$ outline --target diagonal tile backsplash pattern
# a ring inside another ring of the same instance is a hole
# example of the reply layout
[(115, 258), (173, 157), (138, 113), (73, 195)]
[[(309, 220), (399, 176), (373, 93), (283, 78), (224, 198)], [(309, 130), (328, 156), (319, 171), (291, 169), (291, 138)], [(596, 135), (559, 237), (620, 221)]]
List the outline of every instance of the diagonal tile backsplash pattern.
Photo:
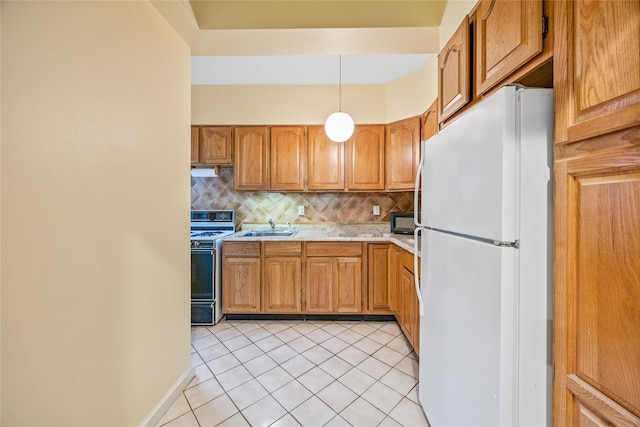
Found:
[[(294, 223), (320, 223), (324, 222), (341, 223), (387, 222), (391, 211), (411, 211), (413, 207), (413, 192), (383, 193), (288, 193), (266, 192), (236, 192), (234, 188), (233, 169), (229, 167), (224, 167), (217, 178), (191, 178), (191, 209), (234, 209), (236, 213), (236, 220), (238, 228), (245, 222), (265, 222), (270, 218), (279, 223), (289, 222)], [(380, 216), (374, 216), (371, 209), (375, 205), (380, 206)], [(298, 206), (305, 206), (305, 216), (298, 216)]]

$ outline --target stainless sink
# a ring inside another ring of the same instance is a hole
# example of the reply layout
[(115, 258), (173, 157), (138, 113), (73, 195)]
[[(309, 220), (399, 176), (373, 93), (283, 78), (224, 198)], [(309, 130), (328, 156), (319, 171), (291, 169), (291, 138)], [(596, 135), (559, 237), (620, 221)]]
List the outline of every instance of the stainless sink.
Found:
[(250, 231), (239, 236), (240, 237), (289, 237), (295, 235), (298, 231)]

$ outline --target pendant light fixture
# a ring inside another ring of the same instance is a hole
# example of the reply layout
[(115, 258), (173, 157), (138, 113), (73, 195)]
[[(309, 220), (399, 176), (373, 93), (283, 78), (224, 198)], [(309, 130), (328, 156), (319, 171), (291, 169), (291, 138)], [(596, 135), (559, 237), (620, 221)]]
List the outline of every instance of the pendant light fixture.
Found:
[(341, 107), (342, 90), (341, 83), (341, 54), (339, 57), (339, 111), (333, 113), (327, 118), (324, 126), (327, 137), (335, 142), (342, 143), (351, 137), (354, 131), (354, 121), (348, 113), (342, 112)]

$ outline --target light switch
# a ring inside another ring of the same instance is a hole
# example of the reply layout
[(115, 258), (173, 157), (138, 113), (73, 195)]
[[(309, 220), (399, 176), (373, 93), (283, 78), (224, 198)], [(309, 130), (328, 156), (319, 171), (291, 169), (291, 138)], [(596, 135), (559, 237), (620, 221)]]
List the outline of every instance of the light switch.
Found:
[(374, 205), (373, 208), (373, 215), (375, 216), (379, 216), (380, 214), (380, 206), (376, 205)]
[(299, 205), (301, 206), (298, 206), (298, 215), (300, 216), (304, 216), (305, 214), (305, 207), (303, 205)]

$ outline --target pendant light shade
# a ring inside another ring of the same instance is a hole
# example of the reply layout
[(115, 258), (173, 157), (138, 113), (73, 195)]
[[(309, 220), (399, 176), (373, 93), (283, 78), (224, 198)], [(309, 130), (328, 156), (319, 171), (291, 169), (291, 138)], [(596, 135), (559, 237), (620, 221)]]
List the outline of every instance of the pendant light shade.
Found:
[(349, 114), (342, 112), (333, 112), (327, 119), (325, 123), (325, 133), (332, 141), (342, 143), (351, 137), (354, 131), (354, 122)]
[(351, 137), (354, 131), (354, 121), (348, 113), (342, 112), (341, 107), (341, 97), (342, 93), (341, 84), (341, 55), (339, 58), (339, 111), (331, 114), (329, 116), (326, 120), (324, 126), (325, 132), (328, 138), (335, 142), (342, 143)]

